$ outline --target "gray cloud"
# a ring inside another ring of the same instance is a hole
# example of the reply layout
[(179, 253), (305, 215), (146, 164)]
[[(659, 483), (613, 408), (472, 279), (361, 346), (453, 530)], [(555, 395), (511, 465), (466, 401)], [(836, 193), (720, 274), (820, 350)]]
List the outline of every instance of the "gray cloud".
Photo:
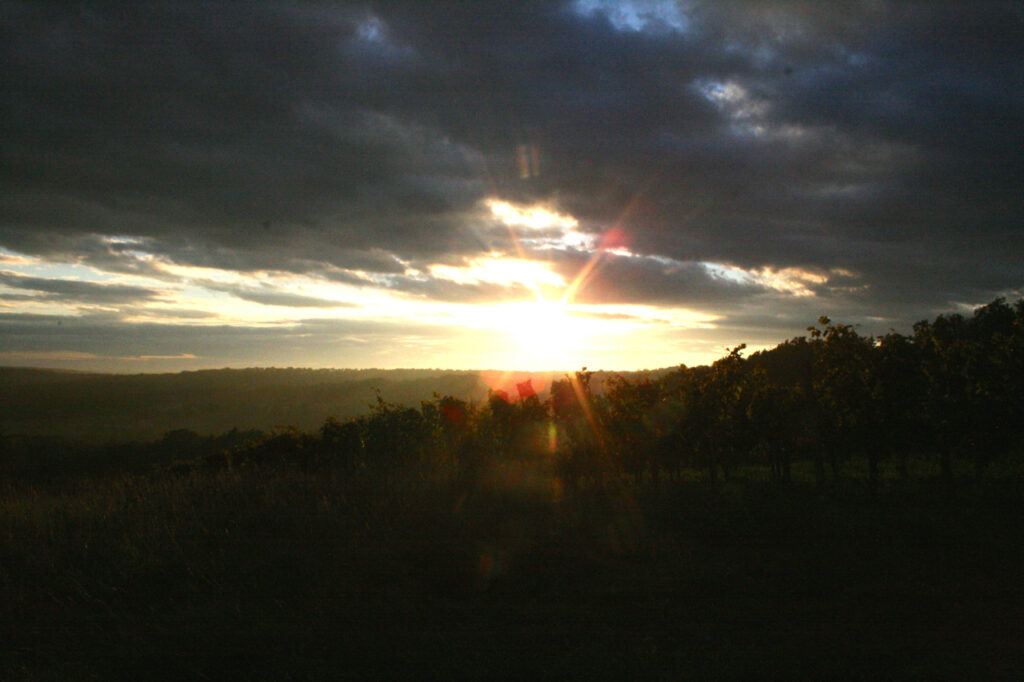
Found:
[(358, 307), (354, 303), (294, 293), (280, 290), (265, 284), (260, 287), (256, 287), (245, 285), (226, 284), (218, 282), (204, 280), (199, 283), (208, 290), (227, 293), (239, 299), (270, 306), (335, 308), (346, 307)]
[[(407, 366), (414, 356), (403, 357), (401, 351), (407, 342), (427, 340), (443, 344), (445, 331), (440, 327), (397, 322), (336, 320), (309, 320), (273, 327), (137, 323), (133, 324), (98, 316), (85, 315), (73, 317), (0, 313), (0, 364), (52, 364), (63, 355), (69, 356), (80, 368), (104, 371), (125, 371), (119, 358), (145, 355), (155, 357), (149, 363), (132, 365), (133, 371), (175, 370), (232, 366), (336, 366), (392, 367)], [(94, 356), (92, 360), (82, 363), (74, 354)]]
[(240, 299), (267, 305), (293, 307), (326, 307), (330, 308), (345, 307), (354, 307), (355, 304), (316, 297), (277, 291), (269, 291), (238, 289), (230, 293)]
[(82, 281), (24, 276), (8, 271), (0, 271), (0, 285), (16, 289), (40, 292), (36, 299), (42, 299), (103, 304), (123, 303), (159, 298), (160, 292), (146, 287), (117, 284), (106, 284)]
[(535, 300), (536, 295), (532, 289), (517, 284), (505, 285), (484, 282), (472, 283), (459, 283), (437, 278), (427, 278), (421, 279), (405, 277), (391, 279), (387, 288), (412, 296), (424, 299), (448, 302), (485, 304), (509, 301)]
[[(161, 276), (153, 262), (302, 273), (439, 300), (482, 301), (524, 293), (504, 286), (464, 285), (406, 276), (404, 263), (454, 262), (495, 249), (513, 252), (508, 238), (477, 219), (480, 199), (545, 200), (580, 219), (583, 231), (620, 229), (632, 252), (689, 264), (670, 272), (653, 259), (609, 259), (583, 293), (589, 299), (739, 310), (745, 303), (782, 311), (787, 305), (909, 321), (963, 302), (979, 303), (1024, 286), (1022, 227), (1024, 171), (1024, 12), (1019, 2), (954, 3), (948, 0), (836, 2), (680, 1), (679, 12), (631, 24), (613, 11), (576, 11), (571, 1), (530, 3), (207, 3), (79, 4), (5, 3), (0, 12), (0, 42), (6, 82), (0, 94), (0, 247), (121, 272)], [(718, 262), (750, 269), (850, 270), (859, 278), (814, 288), (816, 298), (793, 302), (778, 292), (709, 278), (699, 262)], [(154, 290), (40, 289), (21, 281), (15, 288), (91, 302), (153, 297)], [(323, 305), (288, 292), (237, 291), (233, 294), (273, 305)], [(585, 256), (556, 256), (555, 269), (571, 280)], [(524, 175), (516, 160), (519, 148), (536, 157)], [(111, 242), (102, 236), (130, 236), (135, 242)]]

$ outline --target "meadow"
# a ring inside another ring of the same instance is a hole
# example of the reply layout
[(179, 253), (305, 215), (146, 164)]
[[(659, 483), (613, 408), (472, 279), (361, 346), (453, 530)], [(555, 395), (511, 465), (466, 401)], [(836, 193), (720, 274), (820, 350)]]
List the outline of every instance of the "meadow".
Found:
[(324, 420), (317, 430), (233, 431), (212, 436), (178, 429), (155, 441), (97, 445), (4, 439), (0, 467), (0, 678), (7, 680), (126, 679), (284, 679), (759, 678), (1019, 679), (1024, 670), (1024, 505), (1024, 458), (1019, 442), (1021, 304), (1002, 333), (982, 314), (949, 332), (942, 319), (908, 339), (866, 340), (845, 326), (827, 324), (811, 336), (745, 359), (738, 348), (713, 366), (609, 382), (597, 392), (585, 370), (554, 383), (546, 397), (491, 394), (483, 405), (441, 395), (412, 408), (378, 397), (363, 416)]
[(1019, 576), (1024, 552), (1020, 479), (992, 477), (963, 486), (955, 506), (946, 503), (937, 471), (908, 483), (889, 471), (881, 494), (870, 498), (865, 480), (851, 476), (825, 496), (814, 487), (809, 471), (784, 489), (768, 481), (767, 471), (750, 471), (714, 488), (696, 470), (676, 481), (584, 485), (568, 494), (543, 462), (495, 468), (470, 484), (434, 469), (413, 468), (398, 475), (351, 475), (332, 466), (309, 472), (288, 464), (244, 467), (232, 470), (87, 479), (60, 491), (8, 485), (0, 498), (3, 679), (267, 679), (619, 677), (664, 679), (685, 677), (1012, 678), (1024, 670), (1024, 603)]

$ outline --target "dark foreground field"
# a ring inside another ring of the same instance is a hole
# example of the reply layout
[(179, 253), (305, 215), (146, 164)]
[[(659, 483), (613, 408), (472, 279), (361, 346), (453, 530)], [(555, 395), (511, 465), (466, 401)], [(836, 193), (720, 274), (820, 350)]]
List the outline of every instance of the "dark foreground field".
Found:
[(786, 489), (748, 478), (711, 487), (699, 480), (562, 489), (542, 464), (508, 464), (471, 482), (421, 472), (383, 478), (270, 466), (183, 476), (160, 474), (84, 482), (63, 492), (11, 485), (0, 494), (0, 679), (55, 679), (624, 678), (818, 677), (924, 679), (1019, 678), (1024, 672), (1024, 517), (1020, 484), (994, 480), (964, 485), (950, 504), (929, 477), (910, 484), (890, 479), (873, 503), (855, 478), (825, 493), (799, 481)]

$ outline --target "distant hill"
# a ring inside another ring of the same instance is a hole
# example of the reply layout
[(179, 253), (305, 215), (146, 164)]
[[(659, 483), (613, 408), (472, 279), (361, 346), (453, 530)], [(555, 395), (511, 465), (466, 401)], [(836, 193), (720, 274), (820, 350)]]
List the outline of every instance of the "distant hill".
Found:
[[(166, 374), (99, 374), (47, 369), (0, 367), (0, 436), (42, 436), (86, 442), (152, 440), (171, 430), (187, 428), (202, 434), (222, 433), (233, 428), (270, 430), (278, 426), (294, 426), (307, 431), (317, 429), (328, 416), (344, 418), (366, 413), (378, 398), (415, 407), (437, 394), (453, 396), (478, 403), (486, 400), (489, 390), (501, 390), (516, 399), (518, 383), (530, 380), (534, 389), (544, 398), (552, 381), (565, 377), (559, 372), (538, 373), (425, 369), (328, 369), (266, 368), (206, 370)], [(598, 391), (609, 373), (596, 373), (593, 382)]]

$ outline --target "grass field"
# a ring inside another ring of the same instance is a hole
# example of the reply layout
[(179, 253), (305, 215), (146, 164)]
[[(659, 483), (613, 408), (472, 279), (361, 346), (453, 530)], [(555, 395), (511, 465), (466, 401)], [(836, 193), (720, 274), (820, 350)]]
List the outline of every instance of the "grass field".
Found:
[(58, 491), (8, 484), (0, 498), (0, 679), (92, 679), (581, 678), (827, 677), (920, 679), (1018, 677), (1024, 672), (1024, 516), (1017, 477), (965, 483), (953, 505), (945, 501), (937, 481), (926, 477), (905, 484), (892, 477), (874, 502), (853, 473), (826, 495), (801, 480), (785, 490), (757, 480), (756, 472), (713, 489), (695, 476), (674, 483), (591, 486), (568, 493), (541, 466), (507, 466), (468, 485), (429, 471), (409, 472), (398, 480), (343, 476), (327, 468), (309, 475), (287, 467), (261, 467), (176, 477), (165, 474), (88, 480)]

